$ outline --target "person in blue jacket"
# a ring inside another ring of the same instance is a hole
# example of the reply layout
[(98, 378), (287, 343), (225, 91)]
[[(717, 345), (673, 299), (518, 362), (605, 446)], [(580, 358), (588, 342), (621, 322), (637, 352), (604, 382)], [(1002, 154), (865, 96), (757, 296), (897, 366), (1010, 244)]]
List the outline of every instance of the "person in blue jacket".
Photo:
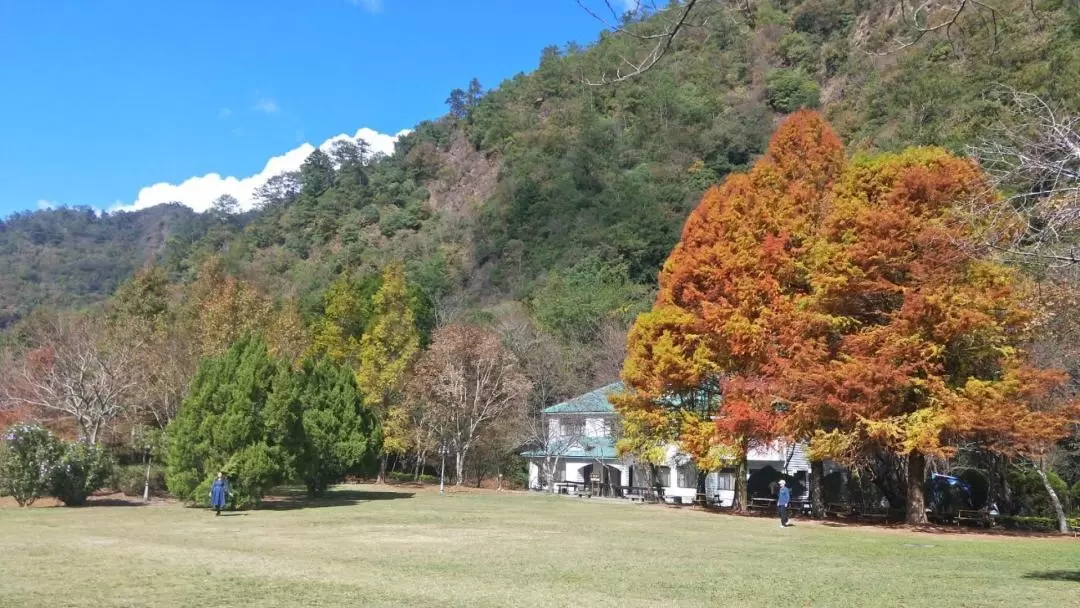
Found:
[(215, 515), (220, 515), (221, 510), (225, 508), (227, 498), (231, 493), (228, 482), (223, 472), (219, 472), (211, 487), (210, 494), (211, 506), (215, 512)]
[(790, 500), (790, 489), (786, 487), (786, 483), (785, 480), (779, 480), (779, 490), (777, 503), (780, 517), (780, 525), (782, 528), (787, 527), (788, 517), (787, 511)]

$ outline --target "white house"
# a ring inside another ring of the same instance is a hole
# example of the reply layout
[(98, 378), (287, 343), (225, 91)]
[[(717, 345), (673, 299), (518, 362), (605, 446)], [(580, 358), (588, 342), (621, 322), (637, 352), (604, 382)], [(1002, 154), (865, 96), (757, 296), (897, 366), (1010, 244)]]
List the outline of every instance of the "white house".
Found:
[[(618, 457), (613, 432), (618, 426), (618, 415), (609, 401), (608, 396), (623, 390), (622, 383), (614, 383), (545, 409), (543, 413), (548, 431), (547, 444), (522, 453), (529, 461), (529, 487), (536, 490), (549, 489), (553, 483), (557, 491), (566, 492), (586, 486), (603, 495), (624, 496), (648, 488), (649, 473), (644, 466)], [(803, 445), (777, 442), (770, 446), (751, 450), (748, 456), (750, 478), (767, 467), (802, 480), (803, 492), (794, 498), (805, 498), (809, 492), (810, 465)], [(689, 457), (673, 445), (668, 447), (666, 462), (655, 469), (657, 483), (662, 489), (666, 501), (691, 502), (697, 495), (697, 470)], [(735, 469), (710, 472), (706, 478), (706, 499), (715, 504), (730, 506), (734, 497)], [(547, 465), (552, 468), (552, 479), (546, 479), (544, 473)]]

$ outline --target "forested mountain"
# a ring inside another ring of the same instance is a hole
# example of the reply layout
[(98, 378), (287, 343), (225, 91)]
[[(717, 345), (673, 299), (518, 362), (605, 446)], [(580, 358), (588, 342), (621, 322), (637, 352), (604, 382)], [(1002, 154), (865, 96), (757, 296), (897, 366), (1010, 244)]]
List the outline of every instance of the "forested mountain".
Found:
[[(405, 259), (408, 275), (442, 315), (488, 313), (507, 302), (521, 301), (536, 320), (561, 335), (586, 342), (597, 340), (608, 322), (621, 326), (647, 301), (658, 270), (700, 193), (732, 171), (746, 168), (761, 152), (777, 118), (802, 106), (821, 107), (845, 140), (866, 151), (935, 143), (963, 153), (967, 144), (991, 136), (1003, 107), (996, 95), (1002, 85), (1033, 92), (1075, 109), (1080, 103), (1080, 11), (1075, 2), (1005, 0), (992, 12), (972, 6), (950, 28), (915, 36), (894, 4), (861, 0), (775, 0), (746, 3), (699, 2), (691, 21), (662, 60), (642, 75), (613, 85), (587, 85), (641, 50), (641, 37), (610, 32), (591, 46), (548, 47), (540, 53), (539, 67), (485, 92), (477, 82), (450, 94), (448, 115), (419, 125), (390, 156), (373, 158), (363, 146), (340, 144), (331, 154), (315, 153), (298, 174), (282, 175), (261, 191), (261, 209), (245, 216), (196, 215), (177, 205), (98, 218), (86, 210), (41, 211), (13, 216), (0, 229), (3, 325), (37, 305), (80, 306), (103, 299), (135, 269), (152, 259), (164, 264), (174, 281), (190, 281), (203, 258), (219, 254), (226, 268), (277, 298), (296, 296), (306, 317), (322, 312), (324, 290), (341, 274), (370, 275), (391, 259)], [(647, 34), (665, 26), (666, 14), (622, 24), (631, 32)]]
[(0, 328), (4, 328), (37, 306), (75, 307), (101, 301), (109, 296), (142, 265), (156, 260), (163, 254), (169, 241), (186, 232), (202, 235), (205, 220), (186, 207), (174, 203), (137, 212), (99, 215), (90, 208), (64, 208), (15, 214), (0, 223)]

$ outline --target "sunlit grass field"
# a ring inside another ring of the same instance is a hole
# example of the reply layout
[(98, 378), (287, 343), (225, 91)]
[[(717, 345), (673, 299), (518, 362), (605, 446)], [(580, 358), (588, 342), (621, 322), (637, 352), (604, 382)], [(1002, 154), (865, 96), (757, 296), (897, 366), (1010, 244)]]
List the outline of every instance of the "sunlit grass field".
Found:
[(0, 606), (693, 606), (1010, 606), (1080, 606), (1080, 540), (942, 535), (795, 521), (795, 527), (782, 530), (773, 519), (736, 517), (677, 508), (515, 493), (465, 492), (440, 495), (434, 490), (377, 486), (342, 486), (322, 501), (284, 500), (262, 510), (213, 516), (210, 512), (172, 504), (70, 508), (0, 508)]

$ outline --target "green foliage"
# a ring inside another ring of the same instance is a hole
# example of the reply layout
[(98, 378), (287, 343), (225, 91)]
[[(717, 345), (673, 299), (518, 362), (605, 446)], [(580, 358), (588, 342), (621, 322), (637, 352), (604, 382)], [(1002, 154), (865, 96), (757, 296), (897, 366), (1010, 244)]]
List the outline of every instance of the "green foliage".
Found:
[[(146, 484), (147, 466), (135, 464), (116, 467), (108, 483), (109, 488), (130, 497), (139, 497), (143, 495)], [(151, 465), (150, 476), (150, 492), (152, 496), (162, 495), (166, 490), (165, 471), (160, 465)]]
[(628, 275), (628, 265), (622, 262), (610, 262), (591, 256), (562, 272), (552, 272), (533, 300), (533, 305), (537, 319), (550, 328), (568, 337), (593, 335), (607, 318), (626, 323), (648, 308), (647, 289), (633, 282)]
[(1075, 512), (1080, 512), (1080, 481), (1077, 481), (1072, 487), (1070, 491), (1071, 505)]
[(302, 441), (299, 407), (294, 398), (294, 381), (288, 367), (270, 357), (265, 343), (259, 338), (248, 335), (233, 344), (223, 355), (203, 360), (177, 416), (168, 428), (167, 483), (170, 493), (183, 500), (204, 503), (208, 500), (209, 485), (219, 470), (228, 475), (238, 508), (256, 504), (269, 488), (291, 477), (294, 470), (294, 460)]
[[(167, 240), (174, 238), (202, 238), (205, 228), (197, 222), (191, 223), (196, 214), (182, 205), (164, 205), (137, 212), (99, 215), (90, 208), (63, 208), (13, 214), (0, 222), (0, 259), (5, 270), (0, 276), (0, 329), (11, 326), (37, 306), (77, 307), (104, 301), (147, 260), (160, 255)], [(180, 234), (182, 230), (190, 231), (187, 237)]]
[[(1052, 504), (1041, 479), (1035, 471), (1028, 469), (1013, 468), (1009, 474), (1008, 481), (1012, 494), (1014, 505), (1020, 515), (1054, 518), (1055, 514)], [(1047, 475), (1050, 483), (1068, 511), (1069, 487), (1055, 472), (1051, 471)]]
[(61, 445), (49, 431), (39, 426), (23, 424), (16, 424), (3, 431), (0, 443), (0, 482), (6, 495), (13, 497), (20, 506), (30, 506), (40, 497), (48, 493), (53, 479), (53, 473), (61, 452)]
[(79, 441), (61, 445), (53, 474), (50, 493), (68, 506), (77, 506), (85, 504), (87, 497), (97, 490), (105, 487), (115, 468), (115, 463), (112, 457), (103, 447)]
[(380, 219), (379, 209), (372, 205), (367, 205), (360, 210), (358, 218), (362, 226), (369, 226), (378, 223)]
[[(1002, 527), (1008, 529), (1025, 531), (1046, 532), (1058, 532), (1058, 520), (1054, 517), (1028, 516), (1003, 516), (996, 519)], [(1068, 525), (1071, 530), (1080, 530), (1080, 518), (1067, 518)]]
[(134, 320), (151, 322), (162, 319), (169, 309), (168, 276), (161, 266), (153, 266), (139, 270), (130, 280), (122, 284), (110, 300), (109, 317), (112, 322), (130, 322)]
[(809, 74), (813, 74), (817, 71), (820, 43), (816, 42), (811, 35), (801, 32), (790, 32), (782, 37), (778, 44), (779, 53), (784, 61), (785, 67), (797, 69)]
[(782, 68), (768, 72), (765, 79), (768, 102), (771, 108), (781, 113), (790, 113), (802, 108), (817, 108), (819, 104), (820, 89), (817, 83), (800, 68), (790, 69)]
[[(695, 34), (678, 37), (667, 55), (648, 72), (612, 87), (580, 87), (581, 76), (596, 77), (643, 51), (640, 38), (605, 34), (596, 44), (544, 48), (536, 72), (519, 75), (488, 91), (474, 82), (450, 93), (450, 117), (424, 122), (399, 140), (392, 156), (374, 156), (363, 142), (338, 142), (330, 152), (313, 152), (299, 172), (277, 176), (260, 189), (258, 211), (218, 218), (174, 206), (100, 217), (89, 210), (67, 209), (14, 215), (0, 229), (0, 259), (9, 270), (0, 277), (0, 326), (11, 324), (37, 305), (81, 306), (101, 301), (148, 259), (157, 259), (173, 280), (187, 280), (207, 256), (220, 255), (231, 273), (243, 275), (268, 293), (293, 293), (309, 314), (317, 312), (326, 286), (336, 277), (372, 274), (392, 259), (409, 259), (411, 282), (415, 268), (438, 259), (449, 277), (485, 269), (476, 299), (534, 299), (550, 273), (564, 273), (588, 256), (625, 261), (632, 282), (651, 287), (692, 206), (704, 190), (735, 170), (742, 170), (761, 153), (775, 113), (818, 104), (818, 85), (832, 92), (823, 110), (856, 149), (894, 150), (916, 144), (941, 145), (956, 150), (993, 133), (989, 128), (1004, 109), (989, 93), (998, 83), (1036, 93), (1070, 108), (1080, 103), (1080, 13), (1073, 3), (1004, 1), (991, 28), (980, 10), (964, 11), (952, 40), (935, 33), (884, 61), (869, 52), (895, 48), (897, 31), (874, 4), (852, 0), (801, 0), (755, 3), (749, 15), (717, 3), (697, 3)], [(456, 176), (473, 201), (462, 210), (429, 205), (429, 192), (455, 186)], [(498, 176), (493, 188), (471, 179), (477, 168), (467, 141), (486, 153)], [(631, 26), (655, 34), (661, 21), (646, 19)]]
[[(387, 474), (389, 479), (400, 483), (412, 483), (416, 482), (415, 474), (401, 471), (392, 471)], [(422, 474), (420, 478), (420, 483), (425, 484), (439, 484), (439, 477), (434, 475), (426, 474)]]
[(364, 405), (351, 369), (324, 358), (317, 361), (305, 360), (297, 374), (294, 398), (300, 406), (304, 439), (304, 443), (297, 465), (298, 474), (311, 495), (321, 495), (331, 484), (343, 479), (346, 473), (362, 474), (371, 471), (381, 447), (381, 431), (373, 413)]

